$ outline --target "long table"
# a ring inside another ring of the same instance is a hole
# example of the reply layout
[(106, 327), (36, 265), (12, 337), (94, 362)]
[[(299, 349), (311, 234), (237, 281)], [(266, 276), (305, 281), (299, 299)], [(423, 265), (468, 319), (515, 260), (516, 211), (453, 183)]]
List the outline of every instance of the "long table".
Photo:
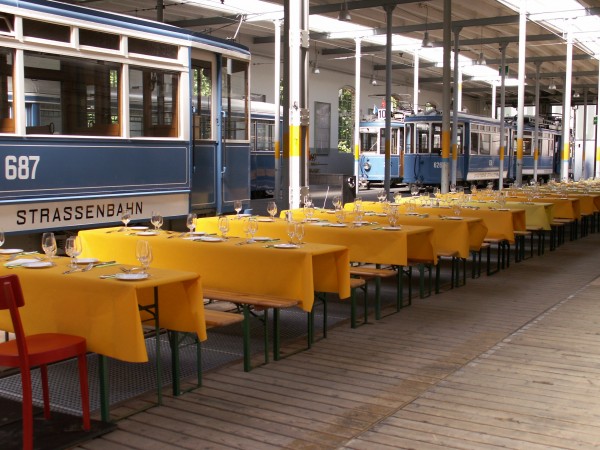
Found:
[(349, 250), (343, 246), (311, 243), (292, 249), (280, 249), (270, 245), (237, 245), (239, 239), (210, 242), (186, 239), (180, 235), (164, 232), (154, 236), (141, 236), (134, 232), (123, 232), (113, 228), (80, 231), (84, 251), (83, 256), (94, 257), (104, 260), (111, 259), (130, 264), (137, 264), (135, 253), (136, 242), (141, 239), (148, 240), (151, 244), (153, 255), (152, 267), (191, 271), (202, 276), (203, 287), (261, 295), (272, 295), (297, 300), (304, 311), (312, 311), (314, 292), (326, 292), (337, 293), (340, 298), (348, 298), (350, 294)]
[[(426, 226), (406, 226), (401, 229), (392, 231), (386, 230), (381, 227), (364, 224), (357, 226), (350, 224), (340, 227), (327, 223), (306, 222), (304, 226), (305, 233), (303, 241), (311, 243), (324, 243), (344, 246), (348, 248), (350, 260), (356, 262), (406, 266), (410, 258), (436, 261), (433, 228)], [(287, 230), (287, 221), (277, 218), (273, 220), (265, 217), (258, 217), (258, 231), (257, 236), (276, 238), (284, 241), (288, 239)], [(197, 219), (196, 228), (210, 233), (218, 231), (218, 219), (214, 217)], [(243, 220), (230, 219), (230, 233), (239, 236), (243, 236)], [(293, 214), (294, 220), (302, 221), (303, 217), (303, 210), (294, 210)]]
[[(27, 334), (48, 333), (61, 333), (85, 337), (88, 351), (97, 353), (100, 358), (100, 399), (102, 420), (109, 421), (108, 374), (106, 356), (129, 362), (147, 362), (148, 358), (142, 325), (142, 321), (152, 320), (157, 336), (156, 354), (158, 403), (162, 401), (161, 361), (158, 334), (161, 327), (175, 331), (196, 333), (200, 340), (206, 340), (206, 334), (202, 289), (199, 275), (195, 273), (153, 268), (148, 278), (134, 281), (124, 281), (114, 278), (100, 279), (100, 275), (112, 275), (120, 272), (118, 267), (110, 266), (66, 274), (68, 258), (53, 258), (54, 266), (39, 268), (28, 268), (24, 266), (0, 266), (0, 275), (17, 274), (20, 280), (26, 304), (19, 310)], [(12, 323), (7, 311), (0, 311), (0, 330), (13, 331)]]

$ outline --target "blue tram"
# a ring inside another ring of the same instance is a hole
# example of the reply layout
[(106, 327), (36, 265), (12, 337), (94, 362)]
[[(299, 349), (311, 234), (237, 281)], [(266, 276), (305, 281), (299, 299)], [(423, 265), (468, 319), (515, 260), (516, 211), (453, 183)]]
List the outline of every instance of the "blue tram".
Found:
[[(547, 182), (553, 174), (560, 173), (560, 164), (562, 145), (562, 129), (560, 120), (555, 120), (544, 118), (540, 118), (538, 132), (538, 150), (537, 179)], [(524, 182), (533, 178), (534, 172), (534, 148), (535, 117), (524, 117), (523, 142), (523, 158), (522, 177)], [(509, 177), (516, 178), (517, 129), (516, 117), (507, 120), (507, 130), (511, 138), (509, 142), (511, 146), (509, 150)]]
[[(499, 175), (500, 121), (487, 117), (470, 114), (459, 113), (458, 118), (457, 152), (458, 150), (456, 178), (457, 183), (476, 182), (482, 180), (497, 180)], [(438, 111), (405, 117), (405, 137), (406, 147), (402, 172), (402, 178), (405, 183), (415, 183), (427, 185), (437, 185), (441, 184), (442, 116)], [(507, 175), (508, 169), (505, 164), (503, 176)]]
[(123, 210), (131, 210), (133, 220), (149, 218), (152, 210), (159, 210), (166, 218), (184, 215), (190, 210), (217, 212), (232, 209), (233, 199), (250, 198), (249, 76), (250, 53), (245, 46), (155, 22), (76, 6), (38, 0), (0, 0), (0, 159), (4, 167), (0, 182), (0, 227), (12, 232), (28, 232), (46, 229), (64, 229), (118, 221)]
[[(361, 121), (359, 127), (360, 147), (358, 180), (361, 186), (369, 187), (371, 183), (382, 183), (385, 179), (385, 117), (386, 111), (382, 109), (377, 111), (377, 115), (365, 121)], [(401, 181), (401, 173), (402, 159), (404, 152), (404, 127), (405, 113), (399, 111), (393, 115), (391, 122), (390, 165), (390, 184)]]

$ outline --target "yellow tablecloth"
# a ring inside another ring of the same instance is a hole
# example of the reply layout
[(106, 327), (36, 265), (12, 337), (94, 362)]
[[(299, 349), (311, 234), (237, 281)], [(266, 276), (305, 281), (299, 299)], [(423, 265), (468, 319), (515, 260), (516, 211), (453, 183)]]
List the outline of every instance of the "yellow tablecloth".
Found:
[(79, 233), (82, 238), (85, 256), (95, 257), (104, 260), (109, 259), (136, 265), (135, 250), (136, 242), (143, 238), (151, 243), (153, 254), (152, 267), (166, 268), (190, 271), (201, 275), (203, 287), (256, 294), (273, 295), (299, 300), (302, 308), (309, 312), (312, 308), (315, 292), (335, 292), (342, 298), (350, 297), (348, 248), (339, 246), (320, 244), (308, 244), (296, 249), (279, 249), (263, 245), (236, 245), (241, 239), (230, 239), (224, 242), (206, 242), (186, 240), (175, 234), (162, 233), (157, 236), (138, 236), (133, 233), (117, 232), (107, 233), (110, 229), (85, 230)]
[[(423, 226), (432, 227), (434, 231), (434, 249), (438, 252), (458, 252), (459, 256), (463, 258), (468, 258), (470, 254), (470, 248), (479, 249), (487, 233), (487, 228), (482, 219), (465, 217), (458, 220), (454, 220), (442, 218), (436, 215), (429, 215), (428, 217), (399, 214), (398, 223), (402, 225)], [(376, 221), (383, 225), (388, 225), (388, 221), (383, 211), (383, 204), (374, 202), (363, 202), (363, 209), (370, 215), (366, 215), (366, 220), (371, 220)], [(348, 220), (352, 220), (353, 215), (352, 210), (353, 206), (347, 205), (349, 213)], [(325, 210), (319, 210), (319, 215), (328, 214)]]
[[(552, 210), (553, 218), (574, 219), (579, 219), (581, 215), (580, 208), (580, 201), (576, 198), (561, 198), (550, 196), (544, 196), (531, 199), (532, 202), (539, 203), (551, 203), (555, 206)], [(527, 197), (523, 195), (512, 195), (507, 197), (507, 201), (526, 201)]]
[[(26, 304), (20, 311), (27, 334), (57, 332), (86, 337), (88, 350), (110, 357), (130, 362), (144, 362), (148, 360), (141, 322), (142, 317), (137, 305), (152, 303), (154, 299), (153, 288), (158, 285), (160, 326), (173, 330), (197, 333), (201, 340), (206, 340), (206, 332), (201, 282), (197, 273), (152, 269), (149, 279), (138, 281), (122, 281), (114, 279), (100, 279), (98, 275), (119, 273), (118, 266), (99, 267), (86, 272), (80, 272), (64, 275), (68, 263), (66, 258), (54, 258), (58, 265), (50, 268), (32, 269), (21, 267), (10, 269), (0, 265), (0, 275), (17, 274), (21, 282)], [(0, 316), (0, 329), (12, 331), (12, 323), (6, 311), (1, 311)]]
[[(379, 227), (367, 226), (353, 227), (349, 226), (342, 228), (320, 225), (315, 223), (307, 222), (304, 227), (305, 231), (304, 242), (309, 242), (342, 245), (349, 249), (350, 261), (359, 262), (398, 265), (407, 265), (408, 258), (415, 258), (427, 260), (436, 260), (436, 253), (434, 247), (433, 228), (424, 226), (406, 226), (401, 230), (392, 232), (383, 230)], [(287, 230), (287, 222), (282, 219), (271, 220), (260, 216), (257, 235), (280, 239), (284, 241), (288, 239)], [(197, 219), (197, 230), (212, 232), (218, 232), (218, 220), (214, 217)], [(243, 220), (231, 219), (230, 224), (230, 233), (234, 235), (243, 236)], [(300, 220), (304, 218), (302, 210), (295, 210), (293, 215), (295, 220)], [(331, 214), (327, 219), (332, 219)]]

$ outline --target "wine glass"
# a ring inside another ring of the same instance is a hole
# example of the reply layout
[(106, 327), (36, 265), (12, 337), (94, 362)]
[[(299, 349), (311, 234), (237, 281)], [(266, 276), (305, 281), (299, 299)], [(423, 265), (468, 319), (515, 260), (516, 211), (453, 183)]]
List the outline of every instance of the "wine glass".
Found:
[(451, 185), (450, 183), (449, 189), (450, 187), (450, 192), (452, 193), (456, 193), (457, 189), (457, 188), (456, 184), (452, 183)]
[(344, 223), (345, 217), (345, 212), (343, 209), (339, 208), (335, 210), (335, 216), (338, 223), (340, 224)]
[(300, 244), (304, 243), (302, 241), (305, 233), (304, 224), (298, 221), (295, 225), (295, 235), (299, 244)]
[(275, 201), (269, 201), (267, 205), (267, 211), (271, 217), (272, 220), (274, 220), (274, 217), (277, 213), (277, 205)]
[(218, 220), (218, 227), (221, 232), (222, 238), (226, 240), (226, 235), (229, 230), (229, 221), (227, 217), (228, 216), (220, 216)]
[(416, 184), (412, 184), (410, 190), (411, 196), (416, 197), (419, 193), (419, 189), (417, 185)]
[(123, 222), (124, 226), (124, 231), (127, 231), (128, 229), (128, 223), (130, 222), (131, 218), (131, 214), (129, 211), (125, 211), (121, 216), (121, 221)]
[(44, 232), (42, 238), (42, 248), (47, 257), (51, 259), (56, 255), (57, 249), (57, 245), (54, 233), (50, 232)]
[(152, 253), (151, 247), (149, 242), (145, 240), (141, 240), (136, 243), (136, 257), (140, 263), (142, 267), (141, 274), (146, 274), (150, 264), (153, 258)]
[(234, 209), (236, 212), (236, 217), (239, 218), (239, 215), (242, 209), (242, 201), (240, 200), (235, 200), (234, 203)]
[(290, 240), (289, 239), (289, 244), (293, 244), (294, 242), (294, 238), (296, 235), (296, 222), (291, 221), (287, 223), (287, 234)]
[(75, 258), (81, 254), (82, 250), (81, 238), (78, 236), (71, 236), (67, 238), (65, 245), (65, 252), (71, 259), (70, 265), (71, 269), (76, 268), (76, 263)]
[(186, 224), (189, 230), (189, 233), (192, 234), (195, 229), (197, 216), (195, 213), (191, 213), (187, 215)]
[(0, 247), (4, 244), (5, 240), (5, 234), (3, 229), (1, 227), (0, 230)]
[(342, 201), (341, 196), (334, 196), (332, 202), (333, 205), (336, 210), (341, 208), (342, 206)]
[(383, 203), (387, 197), (386, 192), (384, 189), (380, 189), (377, 194), (378, 201), (381, 203)]
[(398, 209), (395, 207), (391, 207), (388, 213), (388, 221), (391, 227), (396, 227), (396, 225), (398, 218)]
[(250, 237), (249, 242), (254, 242), (254, 236), (258, 230), (258, 222), (255, 217), (251, 217), (248, 221), (248, 230)]
[(307, 221), (311, 221), (315, 211), (314, 210), (314, 206), (310, 203), (304, 205), (304, 214)]
[(163, 218), (161, 214), (159, 212), (153, 211), (152, 214), (151, 218), (151, 222), (155, 227), (155, 231), (159, 231), (163, 223)]

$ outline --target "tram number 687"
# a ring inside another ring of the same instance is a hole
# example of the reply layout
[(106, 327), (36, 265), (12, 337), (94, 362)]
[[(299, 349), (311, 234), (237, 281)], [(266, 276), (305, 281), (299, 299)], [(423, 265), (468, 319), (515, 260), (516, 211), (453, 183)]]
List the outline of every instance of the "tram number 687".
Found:
[(7, 155), (5, 158), (5, 178), (8, 180), (13, 180), (17, 179), (22, 180), (35, 179), (37, 167), (40, 160), (40, 156), (23, 156)]

